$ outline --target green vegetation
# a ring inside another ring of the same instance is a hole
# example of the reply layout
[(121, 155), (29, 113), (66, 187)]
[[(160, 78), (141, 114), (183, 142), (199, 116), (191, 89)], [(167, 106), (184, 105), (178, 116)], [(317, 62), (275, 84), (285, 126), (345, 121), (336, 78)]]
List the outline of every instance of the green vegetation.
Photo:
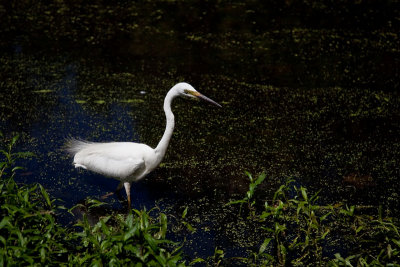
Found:
[(244, 203), (247, 203), (250, 212), (253, 217), (255, 216), (255, 211), (254, 204), (255, 206), (255, 201), (253, 198), (255, 189), (256, 189), (258, 185), (262, 183), (266, 177), (266, 173), (261, 174), (257, 179), (254, 179), (250, 173), (246, 171), (246, 174), (249, 178), (250, 182), (249, 186), (249, 190), (246, 193), (245, 197), (242, 199), (229, 202), (227, 205), (237, 204), (241, 204), (240, 205), (239, 215), (241, 213), (242, 207)]
[(18, 158), (33, 156), (31, 153), (13, 153), (12, 148), (16, 142), (19, 136), (14, 136), (5, 149), (0, 150), (2, 154), (3, 158), (0, 164), (1, 169), (0, 174), (0, 219), (0, 240), (1, 244), (0, 251), (0, 265), (5, 266), (6, 262), (9, 266), (16, 265), (27, 265), (36, 263), (47, 264), (58, 261), (62, 255), (66, 255), (67, 250), (65, 246), (60, 242), (66, 238), (66, 231), (56, 224), (54, 213), (55, 209), (54, 204), (54, 200), (51, 200), (45, 189), (40, 185), (18, 185), (13, 179), (16, 171), (22, 167), (15, 167), (15, 163)]
[[(19, 185), (14, 180), (15, 173), (22, 167), (14, 167), (18, 158), (34, 157), (31, 152), (13, 153), (12, 148), (18, 140), (18, 135), (10, 140), (5, 149), (0, 150), (3, 156), (0, 165), (0, 217), (0, 266), (27, 265), (49, 265), (62, 264), (101, 266), (105, 265), (114, 266), (132, 265), (139, 266), (185, 266), (182, 250), (184, 243), (180, 245), (167, 239), (168, 225), (167, 215), (155, 209), (149, 211), (133, 209), (128, 215), (114, 214), (100, 218), (98, 222), (91, 226), (86, 215), (71, 229), (66, 228), (57, 223), (57, 213), (65, 211), (64, 207), (55, 205), (56, 200), (52, 199), (40, 184), (30, 185)], [(250, 266), (289, 265), (370, 266), (394, 266), (400, 264), (400, 237), (398, 220), (384, 215), (380, 206), (377, 214), (363, 213), (363, 207), (349, 206), (342, 204), (320, 205), (318, 193), (310, 195), (306, 188), (293, 186), (294, 180), (289, 180), (276, 191), (272, 199), (265, 202), (261, 210), (255, 197), (255, 191), (266, 177), (264, 173), (255, 178), (247, 172), (250, 181), (248, 191), (243, 199), (229, 202), (228, 205), (240, 204), (239, 214), (241, 214), (243, 204), (247, 204), (249, 216), (241, 217), (248, 223), (262, 223), (260, 229), (254, 229), (265, 237), (264, 241), (246, 257), (226, 258), (223, 248), (215, 248), (215, 254), (206, 259), (198, 258), (194, 259), (191, 264), (199, 263), (216, 266), (241, 262)], [(188, 207), (183, 211), (181, 223), (192, 233), (197, 230), (187, 222)], [(92, 199), (89, 209), (104, 204)]]
[[(292, 265), (345, 266), (393, 266), (400, 263), (400, 244), (399, 223), (397, 219), (383, 216), (381, 207), (379, 207), (378, 215), (362, 214), (362, 207), (348, 206), (343, 207), (343, 204), (327, 205), (318, 205), (318, 192), (310, 197), (306, 188), (293, 186), (293, 181), (289, 180), (286, 184), (281, 186), (274, 194), (273, 199), (264, 203), (264, 210), (258, 215), (251, 211), (252, 216), (247, 219), (257, 220), (265, 224), (262, 228), (265, 232), (266, 238), (257, 251), (252, 253), (252, 257), (245, 259), (240, 259), (251, 265), (257, 266), (264, 265), (276, 265), (283, 266), (288, 264)], [(265, 180), (265, 174), (261, 174), (256, 180), (249, 175), (250, 181), (249, 193), (254, 191), (257, 185), (256, 181)], [(234, 204), (243, 202), (242, 201), (230, 202)], [(346, 256), (342, 256), (340, 252), (345, 252)], [(250, 209), (255, 205), (251, 202)], [(295, 197), (289, 197), (292, 193)], [(248, 195), (244, 199), (248, 201)]]
[(79, 244), (77, 252), (69, 256), (69, 262), (79, 265), (83, 264), (87, 264), (99, 266), (105, 265), (112, 266), (129, 265), (133, 262), (138, 266), (183, 266), (183, 263), (179, 263), (182, 259), (178, 247), (171, 250), (165, 249), (170, 246), (175, 247), (174, 243), (165, 239), (167, 227), (167, 218), (165, 214), (161, 213), (158, 217), (158, 223), (146, 210), (135, 210), (127, 215), (118, 215), (101, 218), (99, 222), (93, 226), (90, 225), (86, 217), (76, 225), (81, 227), (84, 231), (71, 234), (74, 241)]

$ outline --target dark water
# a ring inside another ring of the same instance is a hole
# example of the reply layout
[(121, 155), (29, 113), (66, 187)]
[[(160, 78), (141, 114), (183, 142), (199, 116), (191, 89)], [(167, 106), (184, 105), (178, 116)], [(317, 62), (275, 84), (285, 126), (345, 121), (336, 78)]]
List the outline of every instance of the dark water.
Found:
[[(32, 160), (21, 162), (27, 169), (16, 178), (21, 182), (41, 182), (53, 196), (62, 200), (70, 208), (87, 197), (97, 198), (115, 189), (118, 182), (92, 173), (73, 169), (72, 160), (62, 149), (67, 137), (77, 137), (93, 141), (134, 141), (156, 146), (164, 131), (165, 121), (162, 105), (165, 94), (176, 82), (185, 81), (223, 106), (221, 110), (203, 103), (177, 99), (172, 107), (176, 118), (175, 132), (162, 165), (146, 178), (133, 186), (132, 199), (134, 208), (160, 206), (164, 212), (178, 216), (188, 206), (188, 219), (198, 230), (188, 238), (187, 254), (205, 257), (213, 254), (215, 246), (223, 248), (229, 256), (243, 255), (247, 249), (257, 247), (262, 240), (251, 228), (235, 217), (236, 213), (223, 205), (233, 198), (241, 198), (247, 190), (248, 180), (243, 171), (254, 173), (267, 172), (267, 178), (255, 194), (260, 201), (271, 198), (273, 192), (289, 178), (313, 192), (320, 190), (321, 200), (326, 203), (340, 202), (363, 205), (383, 205), (392, 215), (398, 213), (400, 130), (399, 63), (398, 15), (389, 4), (377, 8), (370, 4), (344, 6), (342, 15), (335, 14), (337, 6), (313, 7), (304, 4), (299, 6), (287, 1), (277, 6), (233, 5), (197, 3), (190, 7), (185, 4), (148, 3), (142, 6), (125, 3), (113, 6), (98, 3), (77, 8), (71, 2), (66, 10), (56, 4), (47, 6), (39, 5), (31, 11), (32, 24), (26, 24), (23, 5), (14, 7), (8, 22), (3, 18), (0, 65), (1, 109), (0, 129), (7, 137), (18, 131), (22, 137), (17, 149), (31, 151), (38, 156)], [(106, 200), (115, 209), (122, 209), (122, 203), (114, 197)], [(185, 234), (177, 233), (174, 239), (182, 239)], [(53, 16), (55, 12), (63, 12), (64, 16)], [(63, 214), (66, 223), (73, 219)], [(46, 9), (50, 13), (36, 14)]]

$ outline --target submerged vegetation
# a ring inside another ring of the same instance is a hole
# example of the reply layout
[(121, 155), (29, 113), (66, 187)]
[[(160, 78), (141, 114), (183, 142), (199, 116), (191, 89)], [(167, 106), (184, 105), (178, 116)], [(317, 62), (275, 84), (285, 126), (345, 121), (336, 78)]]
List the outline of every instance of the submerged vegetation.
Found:
[[(2, 157), (0, 173), (0, 216), (0, 265), (5, 266), (38, 264), (42, 265), (67, 264), (75, 265), (116, 266), (130, 265), (141, 266), (186, 266), (186, 257), (181, 253), (185, 243), (171, 242), (167, 237), (171, 227), (168, 223), (168, 215), (158, 210), (133, 210), (128, 215), (112, 213), (91, 224), (85, 214), (74, 227), (66, 228), (57, 222), (57, 214), (66, 211), (64, 207), (56, 204), (56, 200), (51, 198), (44, 188), (39, 184), (29, 185), (19, 185), (14, 180), (15, 173), (22, 168), (14, 166), (19, 157), (33, 157), (31, 153), (13, 153), (12, 148), (19, 137), (14, 137), (4, 149), (0, 150)], [(289, 180), (277, 190), (270, 200), (265, 201), (262, 209), (255, 197), (256, 190), (266, 177), (264, 173), (253, 179), (251, 174), (247, 173), (250, 180), (249, 189), (243, 199), (229, 202), (228, 205), (240, 204), (240, 209), (235, 209), (240, 219), (249, 224), (257, 224), (258, 228), (253, 230), (264, 237), (264, 241), (246, 257), (225, 258), (224, 248), (215, 248), (215, 254), (205, 259), (200, 258), (190, 259), (190, 265), (202, 263), (212, 266), (219, 266), (244, 263), (250, 266), (271, 265), (307, 265), (311, 264), (337, 266), (379, 266), (400, 264), (400, 236), (398, 219), (385, 216), (383, 207), (370, 207), (368, 212), (363, 212), (365, 207), (342, 204), (324, 205), (319, 202), (318, 192), (312, 195), (302, 186), (296, 187), (293, 180)], [(183, 212), (181, 224), (186, 226), (192, 234), (196, 229), (184, 220), (189, 215), (187, 207)], [(104, 204), (92, 199), (90, 208)], [(376, 208), (378, 212), (370, 212)]]

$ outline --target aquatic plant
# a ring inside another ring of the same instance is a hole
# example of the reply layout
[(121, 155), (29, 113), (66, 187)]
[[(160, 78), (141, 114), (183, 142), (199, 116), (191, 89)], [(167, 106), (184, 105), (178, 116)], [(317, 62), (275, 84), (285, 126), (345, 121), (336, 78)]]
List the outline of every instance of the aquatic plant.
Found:
[[(0, 178), (8, 174), (9, 177), (13, 177), (14, 176), (16, 171), (23, 168), (15, 165), (16, 160), (22, 158), (29, 158), (34, 156), (34, 154), (30, 152), (13, 152), (12, 150), (14, 146), (19, 138), (19, 134), (15, 134), (8, 143), (5, 148), (0, 149), (0, 152), (2, 157), (0, 163)], [(1, 133), (0, 131), (0, 138), (4, 138), (2, 131)], [(10, 173), (7, 173), (7, 171), (10, 171)]]
[[(340, 209), (340, 213), (348, 217), (343, 219), (348, 220), (348, 225), (350, 229), (350, 234), (346, 237), (352, 241), (354, 253), (344, 257), (338, 253), (335, 254), (335, 259), (329, 262), (331, 266), (349, 266), (352, 264), (360, 266), (398, 266), (400, 263), (400, 244), (399, 223), (397, 219), (383, 216), (382, 207), (379, 206), (378, 211), (378, 215), (358, 215), (352, 214), (354, 210), (354, 205), (350, 208)], [(349, 213), (349, 209), (352, 211)]]
[(34, 154), (27, 152), (12, 153), (12, 149), (18, 139), (18, 135), (15, 135), (8, 143), (5, 149), (1, 149), (2, 157), (0, 164), (0, 218), (2, 218), (0, 222), (0, 266), (27, 265), (39, 264), (43, 265), (54, 264), (62, 261), (67, 252), (65, 245), (62, 241), (66, 238), (67, 231), (57, 225), (54, 214), (55, 210), (54, 200), (51, 199), (45, 189), (40, 184), (30, 185), (18, 185), (13, 178), (16, 171), (22, 168), (14, 165), (17, 159), (23, 157), (30, 157)]
[[(74, 254), (69, 254), (69, 262), (74, 264), (93, 265), (106, 265), (113, 266), (128, 265), (134, 263), (138, 266), (183, 266), (180, 247), (171, 241), (166, 239), (167, 225), (167, 216), (162, 213), (159, 214), (157, 223), (150, 215), (151, 211), (133, 209), (131, 213), (125, 218), (125, 215), (108, 216), (100, 219), (94, 226), (90, 225), (86, 215), (83, 220), (75, 225), (82, 228), (82, 232), (76, 232), (72, 237), (77, 245)], [(174, 247), (170, 252), (169, 247)]]
[[(369, 215), (357, 212), (358, 210), (362, 211), (362, 206), (346, 205), (339, 203), (331, 205), (319, 205), (319, 197), (317, 192), (310, 196), (306, 188), (293, 186), (293, 180), (288, 180), (285, 184), (280, 186), (271, 200), (265, 201), (263, 211), (258, 212), (254, 209), (255, 205), (254, 199), (249, 206), (252, 214), (251, 219), (266, 223), (262, 228), (265, 232), (266, 237), (259, 247), (258, 251), (253, 251), (249, 257), (239, 259), (250, 265), (313, 265), (350, 266), (354, 264), (360, 266), (398, 264), (400, 260), (400, 238), (397, 219), (383, 216), (382, 207), (378, 208), (378, 215)], [(241, 203), (253, 194), (246, 194), (245, 198), (239, 201), (232, 201), (228, 204)], [(254, 188), (254, 182), (249, 185), (249, 191)], [(260, 180), (264, 180), (265, 174), (259, 176)], [(294, 197), (288, 197), (294, 192)], [(345, 250), (347, 255), (341, 255)]]
[(255, 216), (255, 211), (254, 204), (255, 206), (255, 201), (253, 198), (255, 190), (256, 189), (258, 185), (262, 183), (266, 177), (265, 173), (260, 174), (257, 179), (254, 179), (252, 175), (248, 172), (247, 171), (245, 172), (248, 177), (250, 181), (249, 185), (249, 189), (246, 193), (245, 197), (244, 198), (239, 200), (231, 201), (225, 205), (227, 205), (240, 204), (239, 215), (240, 215), (242, 208), (243, 203), (247, 203), (248, 208), (251, 216)]

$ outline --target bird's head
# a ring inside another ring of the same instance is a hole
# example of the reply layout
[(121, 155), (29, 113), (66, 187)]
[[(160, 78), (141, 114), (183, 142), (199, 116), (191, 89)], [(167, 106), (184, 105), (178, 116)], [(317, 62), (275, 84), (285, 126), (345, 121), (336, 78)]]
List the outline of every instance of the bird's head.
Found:
[(221, 105), (220, 105), (211, 99), (205, 96), (200, 93), (188, 83), (180, 82), (182, 83), (179, 83), (174, 86), (179, 96), (187, 97), (192, 98), (197, 98), (206, 101), (219, 107), (221, 107)]

